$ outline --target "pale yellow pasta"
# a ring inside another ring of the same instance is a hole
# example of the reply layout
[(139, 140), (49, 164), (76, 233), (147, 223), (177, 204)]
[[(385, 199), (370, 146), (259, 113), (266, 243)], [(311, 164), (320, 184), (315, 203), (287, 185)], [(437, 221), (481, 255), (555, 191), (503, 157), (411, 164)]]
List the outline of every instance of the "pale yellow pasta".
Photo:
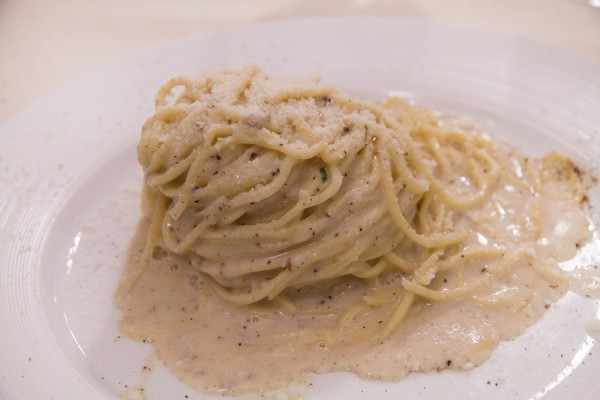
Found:
[[(417, 300), (440, 302), (471, 296), (494, 275), (504, 274), (525, 256), (527, 249), (500, 243), (495, 246), (478, 245), (473, 231), (459, 218), (461, 211), (487, 202), (502, 175), (504, 181), (539, 190), (541, 179), (532, 169), (517, 177), (505, 164), (488, 138), (473, 129), (457, 129), (428, 112), (395, 98), (380, 105), (359, 100), (315, 81), (302, 81), (268, 76), (254, 66), (242, 70), (217, 72), (197, 81), (179, 77), (167, 83), (157, 94), (156, 114), (145, 123), (137, 152), (145, 174), (143, 210), (152, 221), (146, 251), (149, 255), (156, 246), (186, 258), (211, 281), (214, 291), (233, 304), (243, 305), (265, 303), (284, 312), (303, 312), (285, 292), (296, 288), (333, 285), (348, 279), (363, 282), (369, 293), (339, 316), (342, 330), (359, 317), (385, 306), (385, 324), (370, 324), (383, 338), (398, 328)], [(467, 269), (486, 264), (485, 273), (465, 278)], [(534, 224), (539, 224), (539, 206), (533, 205), (529, 214)], [(453, 284), (444, 285), (438, 275), (453, 276)], [(526, 230), (534, 238), (539, 226)]]

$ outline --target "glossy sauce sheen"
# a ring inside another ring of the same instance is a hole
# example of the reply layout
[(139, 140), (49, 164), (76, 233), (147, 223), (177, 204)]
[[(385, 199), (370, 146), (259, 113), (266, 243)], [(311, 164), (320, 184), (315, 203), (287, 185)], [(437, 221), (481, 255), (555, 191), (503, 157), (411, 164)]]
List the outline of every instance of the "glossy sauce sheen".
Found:
[[(260, 306), (250, 308), (231, 305), (215, 295), (207, 279), (192, 266), (186, 258), (170, 255), (160, 249), (155, 249), (152, 260), (144, 271), (141, 260), (149, 221), (141, 221), (132, 248), (129, 262), (116, 296), (117, 303), (122, 312), (120, 326), (123, 333), (136, 340), (151, 342), (158, 359), (180, 379), (195, 389), (207, 393), (238, 394), (280, 388), (293, 383), (309, 383), (311, 373), (351, 371), (366, 379), (394, 381), (413, 371), (463, 370), (475, 367), (487, 360), (500, 341), (514, 339), (541, 317), (543, 313), (569, 289), (569, 278), (558, 269), (558, 263), (573, 258), (578, 248), (591, 240), (591, 230), (580, 203), (572, 199), (572, 188), (551, 172), (545, 173), (541, 192), (541, 233), (535, 238), (528, 236), (529, 213), (538, 194), (517, 189), (508, 182), (501, 180), (489, 200), (479, 207), (462, 211), (459, 223), (471, 230), (474, 243), (495, 246), (500, 243), (508, 250), (526, 245), (527, 253), (508, 272), (491, 277), (475, 296), (448, 302), (429, 303), (421, 299), (397, 330), (387, 339), (360, 336), (361, 324), (368, 319), (354, 319), (345, 344), (329, 345), (328, 335), (345, 335), (339, 321), (340, 315), (369, 291), (364, 283), (347, 279), (329, 288), (292, 294), (291, 298), (307, 308), (317, 308), (319, 313), (288, 313)], [(511, 157), (516, 171), (523, 169), (527, 160), (502, 147), (503, 157)], [(487, 272), (484, 260), (480, 267), (465, 269), (465, 281), (472, 275)], [(449, 284), (442, 273), (432, 282), (431, 287)], [(495, 299), (496, 305), (486, 304)]]

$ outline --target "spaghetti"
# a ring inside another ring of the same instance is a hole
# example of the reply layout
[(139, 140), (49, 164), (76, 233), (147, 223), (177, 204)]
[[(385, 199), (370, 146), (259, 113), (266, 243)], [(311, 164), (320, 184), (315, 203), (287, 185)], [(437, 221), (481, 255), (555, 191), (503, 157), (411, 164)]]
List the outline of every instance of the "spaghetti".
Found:
[[(566, 291), (568, 279), (556, 262), (573, 256), (578, 246), (590, 239), (590, 232), (580, 204), (586, 199), (584, 176), (567, 158), (553, 153), (538, 161), (528, 159), (476, 129), (467, 121), (412, 106), (402, 99), (390, 98), (381, 105), (363, 101), (320, 83), (267, 76), (255, 66), (241, 70), (216, 72), (197, 81), (181, 78), (170, 80), (157, 94), (156, 113), (144, 124), (137, 154), (144, 171), (142, 207), (148, 223), (140, 230), (144, 243), (140, 257), (135, 254), (118, 294), (123, 312), (122, 329), (139, 340), (151, 337), (169, 366), (187, 382), (197, 386), (191, 376), (206, 376), (213, 384), (204, 391), (226, 387), (235, 392), (237, 375), (229, 363), (237, 360), (253, 373), (244, 382), (268, 387), (274, 377), (293, 379), (276, 368), (263, 374), (253, 370), (253, 357), (262, 356), (265, 365), (293, 364), (297, 373), (348, 369), (370, 377), (397, 378), (412, 370), (463, 368), (482, 362), (500, 340), (515, 337)], [(228, 339), (235, 350), (205, 344), (224, 340), (223, 323), (231, 336), (238, 326), (239, 337)], [(327, 349), (338, 356), (332, 364), (307, 356)], [(560, 233), (561, 255), (544, 244)], [(569, 223), (557, 231), (555, 214), (568, 216)], [(372, 351), (396, 364), (378, 367)], [(182, 336), (188, 338), (181, 349), (168, 351)], [(249, 335), (250, 314), (261, 321)], [(306, 360), (292, 355), (297, 347), (306, 351)], [(211, 360), (211, 373), (196, 360)], [(428, 354), (429, 349), (434, 341), (439, 348)], [(226, 350), (227, 362), (217, 355)], [(228, 314), (230, 323), (218, 319)]]
[[(468, 295), (486, 282), (488, 274), (501, 273), (523, 255), (523, 249), (502, 252), (502, 262), (477, 279), (457, 283), (455, 287), (430, 288), (440, 270), (447, 274), (464, 269), (463, 246), (472, 242), (474, 233), (460, 221), (461, 211), (488, 200), (502, 170), (507, 171), (489, 138), (472, 132), (461, 132), (446, 127), (432, 115), (393, 98), (380, 107), (342, 94), (318, 83), (269, 78), (256, 68), (214, 74), (198, 82), (180, 78), (169, 81), (157, 94), (157, 112), (144, 126), (137, 154), (145, 172), (144, 209), (153, 222), (147, 252), (158, 246), (170, 252), (188, 257), (196, 268), (211, 277), (216, 292), (231, 303), (245, 305), (286, 296), (286, 290), (315, 285), (349, 276), (367, 281), (372, 290), (369, 297), (381, 297), (380, 293), (396, 293), (383, 302), (400, 304), (383, 331), (385, 337), (400, 324), (415, 295), (433, 301), (447, 301)], [(499, 247), (466, 246), (470, 260), (497, 257)], [(532, 226), (524, 227), (523, 233), (535, 240), (539, 237), (538, 206), (531, 207)], [(539, 177), (532, 176), (529, 181), (515, 175), (509, 177), (525, 189), (539, 187)], [(184, 89), (171, 105), (167, 98), (177, 86)]]

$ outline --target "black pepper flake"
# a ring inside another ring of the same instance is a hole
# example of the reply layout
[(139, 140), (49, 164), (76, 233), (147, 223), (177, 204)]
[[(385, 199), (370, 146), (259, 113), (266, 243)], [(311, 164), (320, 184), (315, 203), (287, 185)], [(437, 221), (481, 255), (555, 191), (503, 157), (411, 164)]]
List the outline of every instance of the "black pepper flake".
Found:
[(258, 155), (257, 153), (253, 152), (250, 155), (250, 160), (252, 161), (256, 159)]
[(451, 366), (452, 362), (452, 360), (447, 360), (446, 363), (447, 366)]

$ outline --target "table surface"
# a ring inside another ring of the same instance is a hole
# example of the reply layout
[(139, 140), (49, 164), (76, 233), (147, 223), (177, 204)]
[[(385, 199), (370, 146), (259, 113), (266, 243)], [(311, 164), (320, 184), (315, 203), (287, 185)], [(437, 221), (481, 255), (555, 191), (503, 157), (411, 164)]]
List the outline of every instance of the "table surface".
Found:
[(322, 15), (398, 15), (414, 17), (459, 26), (520, 36), (568, 50), (583, 57), (600, 61), (600, 0), (336, 0), (124, 0), (0, 0), (0, 124), (54, 89), (97, 68), (164, 43), (209, 32), (271, 20), (294, 17)]

